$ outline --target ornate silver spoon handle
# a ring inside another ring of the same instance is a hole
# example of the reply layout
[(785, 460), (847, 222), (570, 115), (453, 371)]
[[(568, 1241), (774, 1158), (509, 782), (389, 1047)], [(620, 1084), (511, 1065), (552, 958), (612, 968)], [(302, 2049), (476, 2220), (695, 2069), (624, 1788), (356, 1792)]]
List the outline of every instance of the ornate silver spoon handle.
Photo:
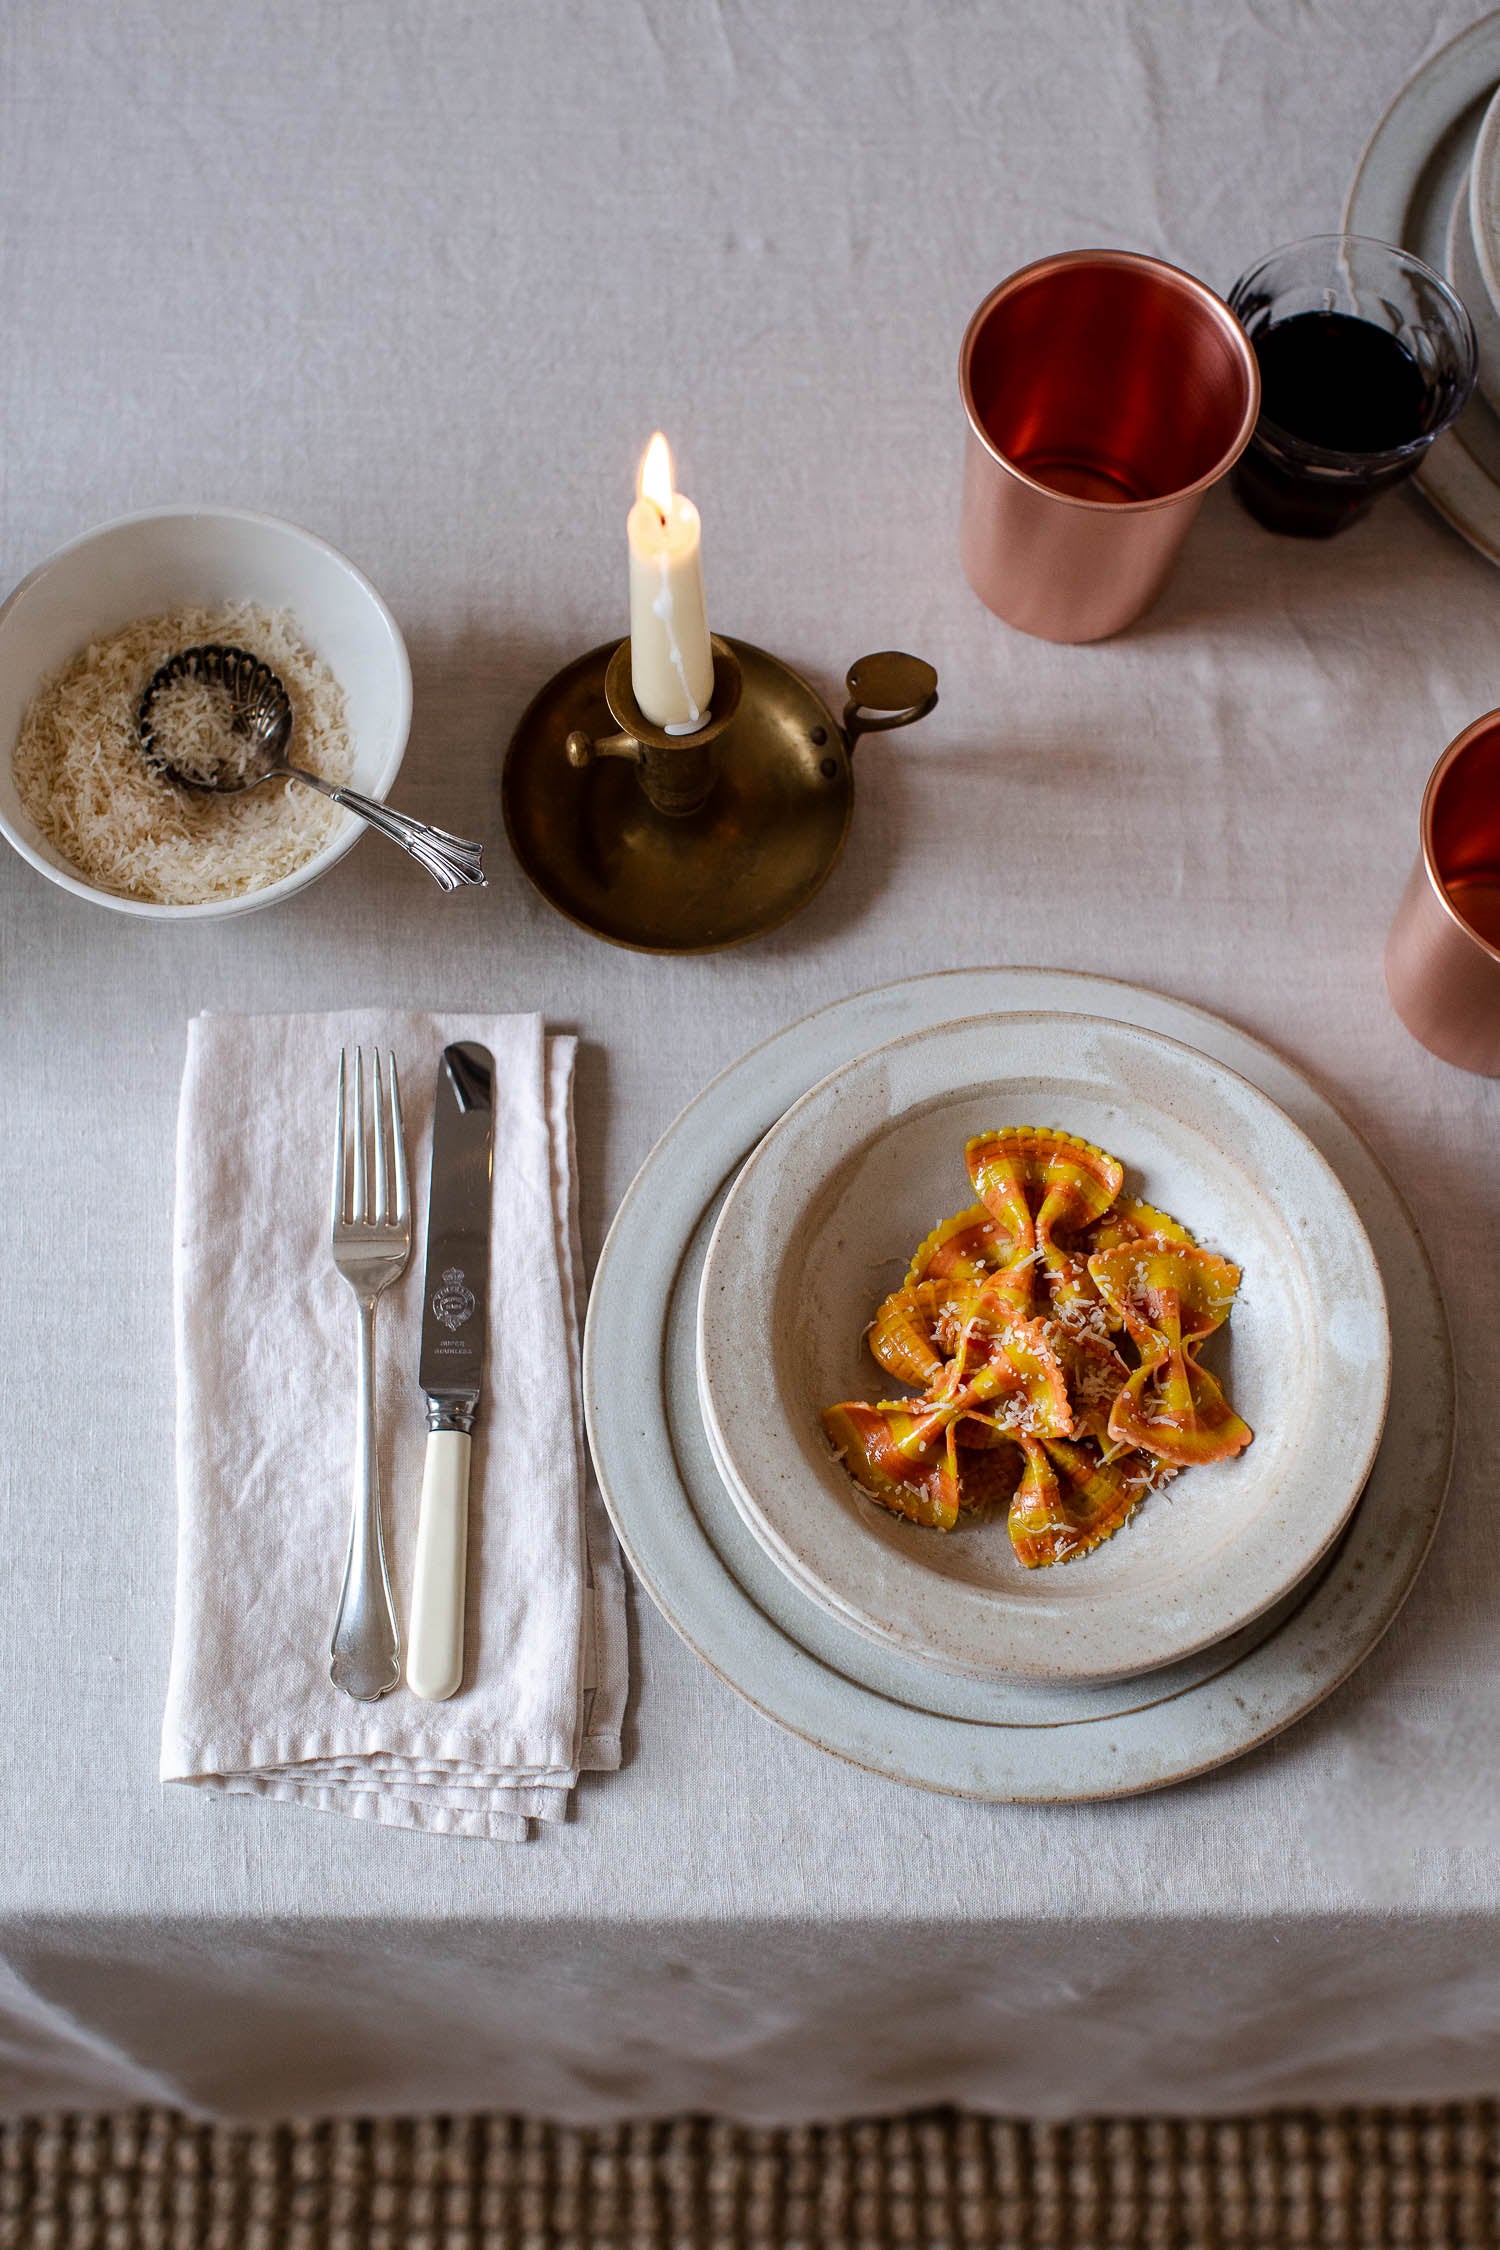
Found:
[[(267, 663), (236, 646), (210, 642), (182, 651), (159, 668), (148, 684), (137, 713), (137, 729), (145, 762), (159, 776), (191, 789), (232, 794), (257, 785), (276, 773), (293, 778), (347, 809), (404, 849), (448, 892), (466, 885), (485, 887), (481, 844), (422, 822), (290, 763), (285, 753), (293, 731), (293, 714), (285, 686)], [(156, 709), (157, 696), (181, 680), (194, 680), (220, 689), (228, 698), (239, 755), (178, 764), (157, 736)]]
[(460, 837), (344, 787), (335, 786), (302, 769), (287, 766), (280, 768), (351, 812), (406, 851), (426, 869), (446, 892), (466, 885), (487, 886), (482, 867), (482, 844)]

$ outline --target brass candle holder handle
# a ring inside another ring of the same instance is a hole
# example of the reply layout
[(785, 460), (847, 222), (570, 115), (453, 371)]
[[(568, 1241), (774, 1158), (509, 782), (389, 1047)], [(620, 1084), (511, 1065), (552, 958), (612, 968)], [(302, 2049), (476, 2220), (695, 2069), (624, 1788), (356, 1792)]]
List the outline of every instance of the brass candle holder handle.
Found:
[(841, 722), (807, 681), (776, 657), (746, 642), (713, 636), (714, 682), (709, 719), (692, 735), (675, 735), (649, 722), (632, 693), (630, 641), (604, 645), (576, 659), (545, 684), (518, 724), (506, 757), (501, 795), (510, 842), (525, 872), (554, 907), (582, 926), (623, 947), (662, 952), (709, 951), (765, 933), (801, 909), (822, 885), (843, 849), (853, 808), (852, 754), (861, 736), (910, 726), (937, 704), (937, 673), (922, 659), (895, 650), (864, 655), (850, 668)]
[(938, 702), (937, 673), (930, 663), (901, 651), (882, 651), (857, 659), (846, 675), (847, 698), (842, 717), (842, 731), (846, 749), (851, 756), (861, 734), (895, 730), (917, 722), (929, 714)]

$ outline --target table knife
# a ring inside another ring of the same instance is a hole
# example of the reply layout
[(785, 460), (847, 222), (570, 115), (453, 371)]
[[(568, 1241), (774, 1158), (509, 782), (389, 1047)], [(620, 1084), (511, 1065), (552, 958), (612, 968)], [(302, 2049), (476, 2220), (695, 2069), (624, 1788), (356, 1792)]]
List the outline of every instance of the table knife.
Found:
[(427, 1403), (428, 1430), (407, 1646), (406, 1684), (421, 1700), (445, 1701), (463, 1681), (467, 1521), (471, 1434), (482, 1391), (486, 1341), (493, 1156), (493, 1058), (484, 1046), (464, 1041), (444, 1048), (436, 1079), (419, 1378)]

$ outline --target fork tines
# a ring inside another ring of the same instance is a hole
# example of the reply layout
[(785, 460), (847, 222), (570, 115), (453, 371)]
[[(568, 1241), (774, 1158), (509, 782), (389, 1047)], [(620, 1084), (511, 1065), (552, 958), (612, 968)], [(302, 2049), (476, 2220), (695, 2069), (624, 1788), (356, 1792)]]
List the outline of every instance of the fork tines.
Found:
[(334, 1227), (404, 1225), (410, 1216), (399, 1079), (394, 1052), (388, 1050), (384, 1075), (378, 1048), (370, 1049), (373, 1100), (368, 1102), (364, 1048), (355, 1047), (351, 1074), (348, 1049), (341, 1052), (339, 1067), (332, 1214)]

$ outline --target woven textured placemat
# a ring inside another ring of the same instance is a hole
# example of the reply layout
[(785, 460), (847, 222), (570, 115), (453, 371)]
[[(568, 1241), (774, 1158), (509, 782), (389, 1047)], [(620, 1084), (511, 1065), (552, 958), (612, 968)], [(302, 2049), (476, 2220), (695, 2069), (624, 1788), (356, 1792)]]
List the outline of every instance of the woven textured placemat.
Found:
[(1500, 2106), (1477, 2104), (1363, 2112), (1289, 2113), (1227, 2122), (1106, 2121), (1050, 2127), (943, 2112), (817, 2128), (757, 2131), (706, 2118), (589, 2130), (497, 2117), (330, 2122), (237, 2130), (204, 2126), (167, 2111), (0, 2122), (0, 2250), (585, 2250), (985, 2250), (1282, 2250), (1282, 2245), (1476, 2250), (1500, 2246)]

